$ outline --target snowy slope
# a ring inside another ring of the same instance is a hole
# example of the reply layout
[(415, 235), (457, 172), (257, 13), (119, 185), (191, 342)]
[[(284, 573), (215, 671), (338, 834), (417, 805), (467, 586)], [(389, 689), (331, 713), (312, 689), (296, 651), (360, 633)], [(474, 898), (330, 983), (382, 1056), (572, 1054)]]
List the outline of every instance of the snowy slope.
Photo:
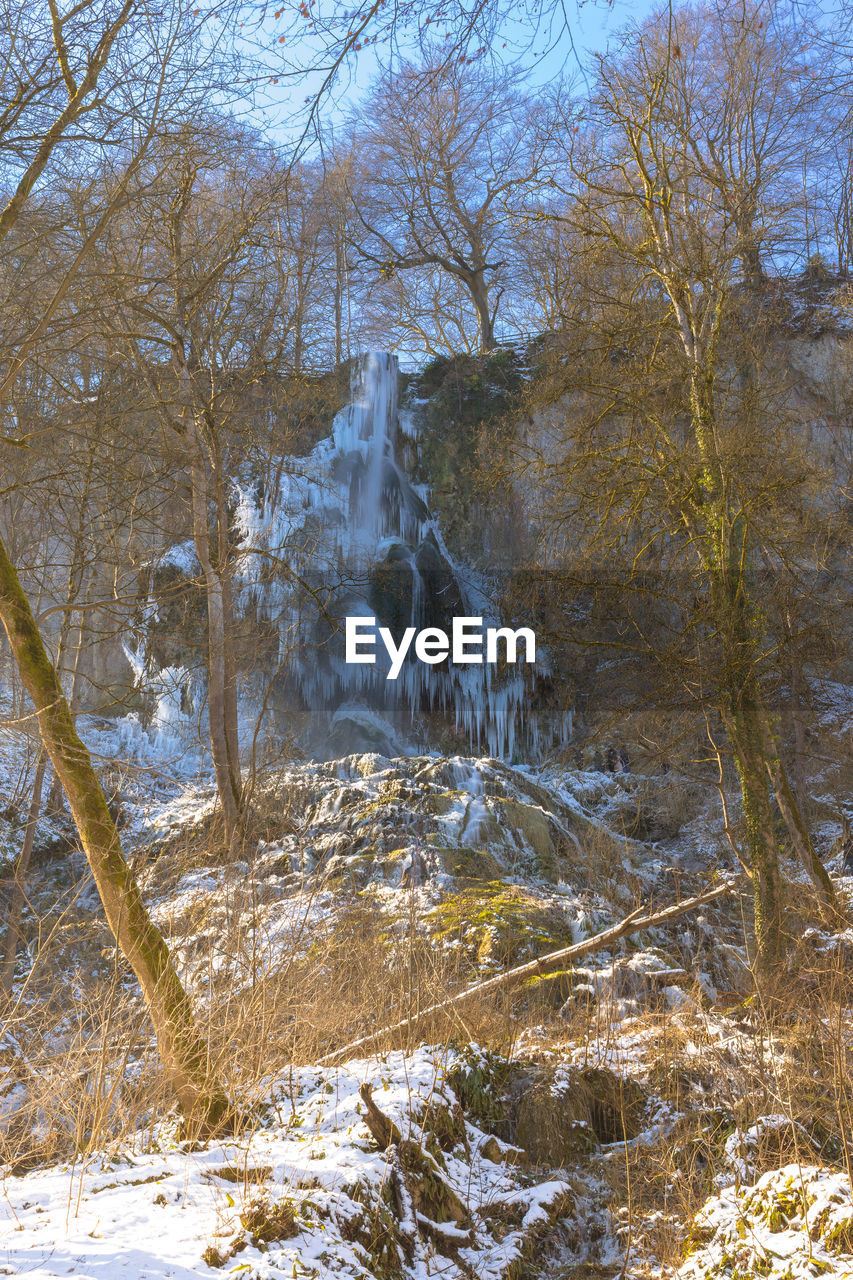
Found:
[[(98, 1280), (117, 1277), (175, 1280), (219, 1274), (272, 1278), (341, 1276), (361, 1280), (389, 1276), (500, 1279), (517, 1262), (554, 1218), (571, 1211), (572, 1197), (567, 1182), (549, 1177), (538, 1182), (501, 1160), (513, 1151), (464, 1120), (446, 1075), (455, 1060), (452, 1051), (423, 1049), (408, 1057), (395, 1052), (382, 1062), (357, 1061), (323, 1071), (307, 1067), (272, 1083), (259, 1112), (260, 1128), (245, 1137), (192, 1150), (177, 1141), (174, 1126), (161, 1126), (149, 1142), (111, 1156), (99, 1154), (68, 1165), (5, 1178), (0, 1211), (0, 1273), (40, 1278), (72, 1275)], [(399, 1215), (394, 1151), (378, 1151), (363, 1122), (358, 1086), (369, 1079), (376, 1103), (422, 1151), (471, 1213), (468, 1222), (437, 1221), (414, 1209)]]

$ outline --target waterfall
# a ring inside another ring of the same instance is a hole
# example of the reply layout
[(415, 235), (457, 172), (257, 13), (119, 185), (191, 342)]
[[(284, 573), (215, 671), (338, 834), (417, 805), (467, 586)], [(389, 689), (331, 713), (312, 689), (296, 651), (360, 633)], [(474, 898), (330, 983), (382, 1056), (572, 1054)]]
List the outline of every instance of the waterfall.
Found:
[(351, 403), (335, 416), (330, 436), (319, 442), (307, 457), (281, 459), (278, 484), (259, 501), (257, 485), (237, 485), (236, 520), (243, 548), (237, 584), (239, 608), (273, 625), (278, 633), (281, 671), (272, 700), (284, 716), (307, 715), (309, 747), (321, 753), (342, 754), (349, 738), (367, 748), (402, 751), (413, 736), (423, 745), (425, 719), (438, 712), (467, 738), (469, 748), (511, 758), (519, 741), (535, 746), (542, 730), (527, 713), (531, 674), (516, 666), (500, 674), (490, 665), (427, 665), (409, 655), (397, 681), (386, 680), (388, 657), (378, 645), (375, 665), (348, 665), (344, 660), (342, 621), (348, 615), (373, 615), (398, 637), (407, 626), (449, 628), (453, 615), (482, 616), (486, 625), (499, 623), (483, 585), (454, 561), (422, 496), (398, 461), (398, 446), (405, 435), (417, 448), (415, 416), (397, 407), (398, 368), (395, 356), (371, 352), (354, 371)]
[[(398, 371), (396, 359), (387, 353), (371, 352), (357, 368), (353, 379), (352, 402), (336, 416), (332, 429), (332, 441), (335, 449), (338, 473), (346, 477), (346, 483), (335, 485), (325, 466), (325, 441), (314, 454), (305, 469), (305, 478), (312, 477), (325, 492), (325, 499), (347, 518), (338, 528), (349, 548), (371, 555), (384, 531), (383, 503), (384, 475), (388, 462), (392, 460), (392, 432), (396, 424)], [(311, 492), (314, 499), (320, 496), (315, 492)]]
[(398, 373), (396, 360), (386, 353), (371, 353), (366, 360), (363, 381), (367, 415), (372, 425), (364, 490), (359, 516), (360, 523), (366, 535), (375, 536), (381, 527), (381, 511), (383, 491), (383, 469), (387, 450), (389, 446), (392, 426), (396, 419), (396, 408)]
[[(252, 742), (259, 715), (267, 715), (262, 738), (297, 735), (310, 754), (332, 757), (370, 749), (389, 756), (438, 744), (511, 759), (518, 750), (533, 759), (572, 739), (572, 713), (556, 709), (541, 716), (531, 706), (537, 678), (548, 674), (547, 657), (538, 653), (536, 675), (531, 667), (420, 662), (411, 650), (395, 680), (386, 679), (391, 662), (384, 645), (377, 644), (373, 666), (345, 662), (344, 623), (347, 616), (372, 616), (399, 641), (407, 627), (451, 629), (454, 616), (482, 617), (484, 627), (501, 624), (487, 586), (470, 568), (455, 561), (429, 508), (429, 490), (413, 483), (400, 458), (419, 458), (418, 419), (412, 407), (398, 407), (399, 370), (394, 355), (371, 352), (354, 367), (350, 403), (335, 416), (330, 432), (307, 455), (266, 458), (266, 470), (244, 471), (234, 487), (234, 532), (240, 549), (233, 587), (243, 635), (253, 634), (241, 660), (241, 736)], [(192, 635), (169, 614), (176, 578), (197, 579), (198, 567), (191, 542), (166, 548), (151, 564), (149, 597), (142, 607), (133, 650), (126, 648), (144, 710), (126, 718), (128, 744), (174, 756), (200, 750), (206, 716), (203, 672), (196, 657), (203, 649), (203, 614), (198, 615)]]

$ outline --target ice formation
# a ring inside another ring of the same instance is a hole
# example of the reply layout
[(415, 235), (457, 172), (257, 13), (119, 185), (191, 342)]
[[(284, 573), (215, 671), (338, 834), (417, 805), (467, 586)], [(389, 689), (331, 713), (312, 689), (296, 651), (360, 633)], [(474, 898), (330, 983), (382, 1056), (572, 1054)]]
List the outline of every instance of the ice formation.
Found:
[[(398, 365), (394, 355), (372, 352), (355, 368), (351, 403), (335, 416), (330, 433), (307, 455), (270, 458), (265, 481), (257, 471), (244, 471), (234, 485), (234, 529), (239, 549), (235, 585), (236, 609), (277, 640), (278, 654), (266, 651), (258, 665), (264, 683), (274, 669), (272, 690), (245, 679), (240, 697), (253, 727), (263, 706), (269, 714), (274, 737), (276, 716), (289, 731), (296, 710), (308, 751), (322, 757), (369, 749), (393, 755), (430, 746), (432, 712), (452, 722), (468, 749), (510, 759), (521, 749), (534, 758), (572, 736), (571, 712), (562, 712), (541, 725), (529, 698), (537, 674), (547, 673), (547, 658), (539, 653), (534, 665), (462, 664), (447, 660), (432, 666), (410, 653), (395, 680), (387, 680), (390, 658), (381, 645), (374, 665), (346, 663), (344, 618), (371, 614), (399, 640), (407, 627), (451, 629), (454, 616), (481, 617), (484, 628), (503, 625), (483, 583), (451, 557), (429, 507), (429, 490), (412, 482), (399, 458), (418, 449), (418, 422), (413, 410), (398, 407)], [(160, 625), (154, 585), (134, 648), (126, 650), (149, 711), (138, 729), (165, 748), (203, 729), (205, 700), (197, 672), (176, 666), (158, 670), (145, 634)], [(191, 577), (199, 572), (191, 543), (181, 543), (161, 554), (151, 571), (170, 568)]]
[[(448, 714), (473, 748), (511, 759), (521, 741), (534, 751), (554, 740), (550, 725), (547, 743), (540, 742), (538, 722), (527, 713), (532, 675), (521, 668), (452, 663), (427, 665), (410, 654), (395, 681), (387, 680), (389, 657), (381, 646), (374, 665), (346, 664), (343, 633), (345, 616), (373, 615), (399, 637), (407, 627), (447, 627), (454, 615), (482, 616), (484, 626), (501, 624), (480, 582), (453, 561), (427, 505), (429, 495), (413, 485), (397, 457), (404, 436), (417, 449), (417, 428), (413, 413), (397, 406), (398, 367), (394, 355), (370, 352), (355, 373), (352, 402), (335, 417), (331, 433), (306, 458), (283, 458), (276, 485), (261, 494), (251, 483), (239, 486), (235, 520), (243, 545), (239, 599), (242, 610), (252, 609), (277, 628), (284, 676), (279, 697), (296, 696), (316, 717), (316, 741), (344, 706), (357, 702), (371, 708), (396, 735), (398, 745), (421, 739), (423, 714), (436, 710)], [(571, 734), (571, 715), (561, 718), (557, 734), (564, 739)]]

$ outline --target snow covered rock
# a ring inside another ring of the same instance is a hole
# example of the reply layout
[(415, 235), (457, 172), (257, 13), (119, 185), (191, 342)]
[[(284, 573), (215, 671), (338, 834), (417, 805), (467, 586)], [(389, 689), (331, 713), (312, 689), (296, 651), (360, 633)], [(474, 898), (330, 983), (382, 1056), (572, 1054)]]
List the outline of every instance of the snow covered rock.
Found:
[(729, 1188), (708, 1201), (694, 1220), (686, 1261), (678, 1271), (679, 1280), (744, 1280), (748, 1277), (762, 1277), (766, 1280), (808, 1280), (820, 1276), (849, 1280), (853, 1275), (853, 1202), (849, 1178), (840, 1172), (814, 1166), (791, 1164), (764, 1174), (752, 1187)]

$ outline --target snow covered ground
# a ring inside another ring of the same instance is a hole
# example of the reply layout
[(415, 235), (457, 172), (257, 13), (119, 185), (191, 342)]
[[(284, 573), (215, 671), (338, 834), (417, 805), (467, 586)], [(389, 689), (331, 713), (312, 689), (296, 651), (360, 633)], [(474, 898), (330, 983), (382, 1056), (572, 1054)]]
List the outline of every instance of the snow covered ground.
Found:
[[(259, 1127), (245, 1138), (194, 1148), (177, 1140), (174, 1125), (165, 1124), (135, 1150), (90, 1156), (70, 1165), (4, 1178), (0, 1214), (0, 1273), (41, 1278), (72, 1275), (89, 1280), (188, 1280), (192, 1277), (234, 1273), (249, 1280), (292, 1280), (296, 1277), (443, 1277), (447, 1280), (501, 1280), (530, 1252), (544, 1227), (573, 1210), (572, 1190), (563, 1178), (530, 1176), (508, 1161), (518, 1154), (464, 1119), (447, 1075), (456, 1060), (452, 1051), (423, 1049), (408, 1057), (398, 1053), (323, 1070), (307, 1067), (272, 1083), (257, 1109)], [(434, 1217), (441, 1199), (425, 1191), (425, 1179), (405, 1168), (401, 1148), (380, 1151), (365, 1126), (358, 1088), (371, 1081), (375, 1102), (438, 1177), (455, 1192), (466, 1212)]]
[(788, 1280), (813, 1280), (817, 1277), (850, 1280), (853, 1275), (853, 1201), (849, 1179), (844, 1173), (806, 1164), (791, 1164), (764, 1174), (754, 1185), (733, 1187), (710, 1199), (694, 1220), (688, 1258), (678, 1273), (681, 1280), (744, 1280), (748, 1277), (776, 1277)]
[[(819, 1275), (853, 1278), (853, 1204), (840, 1159), (819, 1165), (820, 1153), (786, 1102), (756, 1110), (741, 1090), (751, 1054), (782, 1075), (793, 1063), (785, 1048), (762, 1036), (746, 1010), (729, 1017), (717, 996), (738, 999), (750, 986), (737, 901), (592, 957), (574, 976), (572, 996), (539, 1037), (527, 1026), (516, 1048), (550, 1062), (553, 1097), (569, 1096), (579, 1069), (606, 1070), (647, 1090), (649, 1114), (625, 1150), (665, 1146), (681, 1123), (716, 1107), (720, 1081), (743, 1110), (728, 1118), (696, 1223), (670, 1212), (674, 1234), (690, 1231), (687, 1260), (661, 1262), (653, 1230), (663, 1211), (615, 1201), (603, 1172), (613, 1153), (601, 1149), (586, 1166), (527, 1168), (470, 1113), (462, 1123), (451, 1079), (457, 1051), (428, 1049), (330, 1068), (298, 1067), (255, 1092), (256, 1124), (241, 1138), (194, 1148), (180, 1142), (174, 1121), (17, 1177), (5, 1168), (0, 1203), (0, 1274), (180, 1280), (190, 1276), (341, 1277), (345, 1280), (516, 1279), (523, 1258), (531, 1276), (596, 1275), (654, 1276), (702, 1280), (800, 1280)], [(236, 997), (245, 978), (238, 949), (225, 954), (226, 923), (251, 946), (252, 975), (272, 971), (283, 955), (305, 955), (352, 894), (389, 934), (407, 911), (433, 940), (435, 955), (464, 954), (470, 974), (502, 967), (508, 946), (517, 960), (610, 923), (638, 900), (689, 892), (715, 865), (722, 842), (715, 798), (692, 797), (680, 835), (631, 839), (618, 824), (636, 811), (651, 828), (669, 822), (672, 780), (564, 769), (511, 767), (497, 760), (427, 755), (390, 759), (372, 753), (330, 762), (293, 764), (262, 781), (259, 796), (272, 816), (271, 834), (239, 864), (218, 863), (205, 843), (215, 799), (201, 758), (169, 756), (165, 740), (89, 716), (80, 727), (121, 798), (126, 848), (139, 854), (142, 888), (201, 1009), (218, 983)], [(408, 1203), (397, 1156), (378, 1150), (365, 1128), (358, 1085), (372, 1082), (376, 1103), (431, 1160), (469, 1214), (462, 1223)], [(0, 784), (12, 789), (33, 760), (19, 729), (0, 728)], [(850, 933), (810, 930), (801, 940), (818, 956), (842, 953)], [(835, 689), (824, 712), (833, 725), (849, 727), (849, 705)], [(8, 1113), (26, 1092), (14, 1054), (6, 1065), (15, 1081), (4, 1102)], [(193, 843), (199, 847), (186, 864), (145, 850)], [(0, 830), (12, 855), (20, 843), (20, 814)], [(763, 1143), (777, 1135), (783, 1150), (769, 1173)], [(661, 1084), (663, 1063), (680, 1081), (677, 1099)], [(838, 829), (830, 813), (821, 848), (829, 852)], [(92, 893), (79, 899), (89, 922), (98, 915)], [(564, 1252), (556, 1271), (548, 1252), (556, 1238)], [(39, 839), (50, 840), (56, 820), (42, 819)], [(786, 1164), (789, 1136), (802, 1164)]]

